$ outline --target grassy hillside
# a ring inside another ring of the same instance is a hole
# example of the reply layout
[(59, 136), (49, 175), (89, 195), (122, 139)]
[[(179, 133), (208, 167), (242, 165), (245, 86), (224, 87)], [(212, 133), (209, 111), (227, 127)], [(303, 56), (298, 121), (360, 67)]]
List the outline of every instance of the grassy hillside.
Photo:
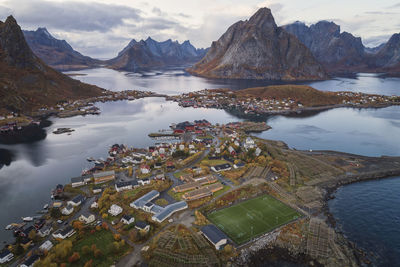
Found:
[(289, 98), (296, 101), (300, 101), (303, 105), (308, 106), (313, 106), (328, 105), (337, 104), (342, 102), (343, 98), (331, 92), (323, 92), (306, 85), (272, 85), (274, 86), (260, 87), (250, 88), (233, 92), (239, 97), (250, 97), (276, 99), (276, 100), (289, 99)]

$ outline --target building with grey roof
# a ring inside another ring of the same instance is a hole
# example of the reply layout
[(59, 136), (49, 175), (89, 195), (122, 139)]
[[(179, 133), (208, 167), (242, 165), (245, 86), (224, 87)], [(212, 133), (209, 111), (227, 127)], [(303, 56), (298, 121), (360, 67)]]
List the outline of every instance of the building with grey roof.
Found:
[(227, 242), (228, 239), (226, 235), (219, 229), (214, 225), (210, 224), (210, 225), (203, 226), (201, 229), (201, 231), (206, 238), (214, 245), (217, 250), (221, 249)]

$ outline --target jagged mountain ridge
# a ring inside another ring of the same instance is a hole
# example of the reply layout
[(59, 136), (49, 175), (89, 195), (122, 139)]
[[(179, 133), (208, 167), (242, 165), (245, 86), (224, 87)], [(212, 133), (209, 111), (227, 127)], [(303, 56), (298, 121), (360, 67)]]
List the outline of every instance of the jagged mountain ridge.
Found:
[(196, 75), (215, 78), (252, 79), (287, 80), (318, 80), (328, 78), (321, 65), (317, 62), (307, 47), (300, 42), (296, 37), (288, 33), (282, 28), (277, 26), (269, 8), (261, 8), (248, 20), (244, 21), (240, 21), (232, 25), (228, 29), (217, 41), (213, 42), (211, 47), (204, 58), (187, 71)]
[(149, 37), (145, 40), (138, 41), (132, 40), (122, 51), (118, 53), (118, 56), (108, 61), (107, 64), (112, 68), (120, 70), (132, 71), (133, 72), (155, 68), (183, 65), (193, 63), (202, 58), (206, 52), (206, 49), (197, 49), (188, 41), (186, 41), (181, 44), (178, 42), (170, 39), (162, 42), (158, 42)]
[(30, 111), (42, 106), (53, 105), (60, 101), (82, 98), (101, 95), (103, 90), (95, 86), (82, 83), (56, 71), (48, 66), (33, 53), (26, 42), (21, 29), (13, 17), (9, 16), (4, 23), (0, 20), (0, 107), (15, 111)]
[(39, 28), (35, 31), (23, 31), (25, 38), (28, 44), (34, 53), (47, 64), (55, 69), (63, 71), (68, 70), (74, 70), (87, 68), (99, 66), (102, 62), (102, 61), (83, 55), (72, 48), (65, 40), (61, 40), (57, 39), (50, 34), (46, 28)]

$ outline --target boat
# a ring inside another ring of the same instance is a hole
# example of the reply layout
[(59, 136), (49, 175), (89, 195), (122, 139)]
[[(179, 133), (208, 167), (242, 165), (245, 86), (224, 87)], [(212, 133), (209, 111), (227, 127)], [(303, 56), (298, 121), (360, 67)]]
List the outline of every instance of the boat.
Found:
[(45, 204), (43, 207), (44, 210), (48, 209), (49, 205), (50, 204)]
[(33, 217), (22, 217), (22, 220), (25, 222), (29, 222), (33, 221)]
[(11, 224), (10, 224), (6, 226), (5, 229), (6, 230), (11, 230), (15, 227)]
[(95, 161), (95, 158), (91, 157), (88, 157), (87, 160), (89, 162)]

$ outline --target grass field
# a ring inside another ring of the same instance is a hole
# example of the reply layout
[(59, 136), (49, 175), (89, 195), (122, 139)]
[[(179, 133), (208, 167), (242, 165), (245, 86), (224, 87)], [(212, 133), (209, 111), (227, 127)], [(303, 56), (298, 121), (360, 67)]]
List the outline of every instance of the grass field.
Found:
[(261, 196), (212, 213), (208, 215), (208, 219), (230, 237), (238, 245), (245, 243), (255, 237), (270, 231), (295, 219), (301, 216), (298, 212), (279, 201), (267, 195)]

